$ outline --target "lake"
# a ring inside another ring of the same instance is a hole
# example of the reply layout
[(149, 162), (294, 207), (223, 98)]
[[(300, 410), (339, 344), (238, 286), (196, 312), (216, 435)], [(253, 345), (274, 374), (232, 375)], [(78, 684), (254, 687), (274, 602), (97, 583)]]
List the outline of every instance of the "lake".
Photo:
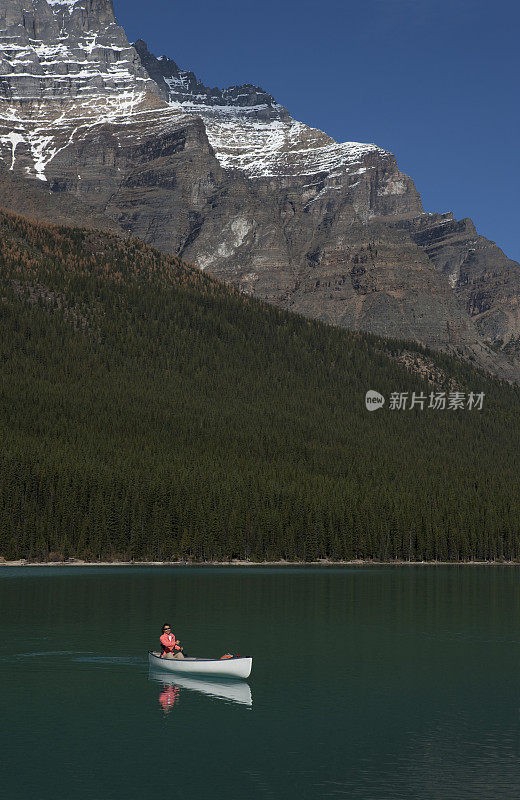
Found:
[[(353, 798), (363, 800), (518, 798), (520, 787), (520, 571), (514, 567), (373, 567), (352, 568), (120, 567), (0, 568), (0, 645), (2, 788), (4, 798), (30, 797), (36, 800), (146, 800), (157, 797), (214, 798)], [(253, 673), (247, 682), (236, 685), (191, 681), (181, 684), (149, 672), (147, 650), (158, 646), (161, 625), (168, 621), (190, 655), (219, 656), (227, 652), (253, 656)]]

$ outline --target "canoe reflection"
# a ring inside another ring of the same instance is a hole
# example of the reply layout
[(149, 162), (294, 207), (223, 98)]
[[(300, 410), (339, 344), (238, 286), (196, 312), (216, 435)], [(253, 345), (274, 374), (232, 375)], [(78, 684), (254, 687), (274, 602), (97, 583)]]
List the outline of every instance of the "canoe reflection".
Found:
[(159, 702), (165, 714), (167, 714), (171, 712), (174, 706), (178, 701), (180, 693), (180, 689), (176, 686), (165, 684), (163, 684), (163, 688), (159, 698)]
[(172, 673), (155, 669), (149, 669), (149, 679), (162, 684), (162, 691), (159, 698), (159, 702), (165, 713), (169, 713), (178, 701), (181, 689), (199, 692), (215, 698), (252, 707), (252, 696), (249, 684), (245, 681), (203, 680), (183, 675), (176, 675), (172, 681)]

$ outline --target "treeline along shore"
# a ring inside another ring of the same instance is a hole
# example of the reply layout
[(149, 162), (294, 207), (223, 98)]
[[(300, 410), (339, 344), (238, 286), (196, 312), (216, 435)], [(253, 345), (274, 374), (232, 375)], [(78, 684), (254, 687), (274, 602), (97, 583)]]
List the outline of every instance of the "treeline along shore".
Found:
[(227, 561), (144, 561), (87, 561), (71, 558), (61, 561), (51, 561), (47, 560), (29, 561), (22, 559), (10, 561), (0, 560), (0, 567), (29, 568), (35, 567), (40, 568), (94, 567), (101, 568), (137, 568), (141, 567), (176, 568), (248, 568), (282, 569), (287, 568), (320, 568), (327, 569), (363, 567), (458, 567), (520, 567), (520, 561), (508, 561), (504, 560), (490, 561), (408, 561), (398, 560), (384, 561), (368, 559), (364, 560), (359, 559), (350, 561), (323, 559), (311, 562), (295, 561), (246, 561), (234, 559)]
[[(489, 377), (457, 359), (412, 345), (341, 330), (282, 311), (240, 294), (177, 259), (163, 255), (139, 241), (94, 231), (50, 226), (4, 212), (0, 216), (0, 283), (1, 357), (0, 556), (6, 561), (63, 562), (71, 558), (87, 561), (295, 562), (375, 560), (380, 561), (516, 561), (520, 559), (519, 438), (519, 388)], [(364, 406), (365, 391), (430, 393), (455, 388), (463, 392), (484, 392), (483, 410), (383, 409), (369, 413)], [(408, 368), (399, 363), (405, 351)]]

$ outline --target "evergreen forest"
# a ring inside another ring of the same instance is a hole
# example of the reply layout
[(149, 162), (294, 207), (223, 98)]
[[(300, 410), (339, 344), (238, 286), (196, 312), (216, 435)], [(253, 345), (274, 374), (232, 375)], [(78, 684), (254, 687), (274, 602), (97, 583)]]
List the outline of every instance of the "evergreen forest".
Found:
[[(520, 389), (486, 375), (459, 359), (410, 344), (335, 328), (291, 314), (241, 294), (193, 268), (142, 243), (93, 230), (57, 227), (4, 212), (0, 213), (0, 443), (0, 556), (4, 559), (56, 560), (249, 561), (384, 560), (520, 560)], [(421, 395), (450, 391), (484, 393), (483, 408), (390, 408), (391, 392)], [(376, 390), (387, 399), (382, 409), (370, 412), (365, 407), (365, 391)], [(424, 362), (434, 366), (430, 375), (419, 367)]]

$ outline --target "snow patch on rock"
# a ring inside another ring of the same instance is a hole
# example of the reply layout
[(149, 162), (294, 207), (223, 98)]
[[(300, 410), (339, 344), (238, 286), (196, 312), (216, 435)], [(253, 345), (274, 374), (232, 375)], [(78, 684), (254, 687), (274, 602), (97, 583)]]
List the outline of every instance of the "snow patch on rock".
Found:
[(15, 160), (15, 156), (17, 145), (25, 141), (24, 136), (14, 131), (10, 131), (6, 136), (0, 137), (0, 141), (10, 142), (11, 146), (11, 164), (9, 168), (11, 172), (14, 168)]
[(234, 246), (237, 248), (241, 246), (253, 228), (254, 227), (252, 222), (243, 217), (238, 217), (231, 222), (231, 231), (234, 237)]
[(244, 243), (246, 239), (256, 226), (254, 222), (242, 216), (238, 216), (225, 225), (222, 231), (222, 240), (216, 251), (199, 255), (197, 259), (197, 266), (203, 271), (219, 261), (227, 259), (233, 255)]
[(338, 143), (321, 131), (309, 127), (289, 117), (284, 119), (266, 119), (268, 106), (250, 107), (224, 106), (210, 106), (194, 102), (171, 101), (171, 106), (184, 113), (200, 115), (205, 122), (208, 138), (223, 168), (244, 173), (251, 179), (268, 177), (279, 178), (288, 178), (296, 176), (311, 176), (321, 173), (334, 173), (343, 174), (347, 171), (359, 174), (364, 171), (363, 158), (369, 153), (385, 151), (375, 145), (354, 142)]
[(405, 182), (400, 178), (390, 178), (378, 191), (378, 196), (384, 196), (399, 195), (405, 193), (407, 188)]

